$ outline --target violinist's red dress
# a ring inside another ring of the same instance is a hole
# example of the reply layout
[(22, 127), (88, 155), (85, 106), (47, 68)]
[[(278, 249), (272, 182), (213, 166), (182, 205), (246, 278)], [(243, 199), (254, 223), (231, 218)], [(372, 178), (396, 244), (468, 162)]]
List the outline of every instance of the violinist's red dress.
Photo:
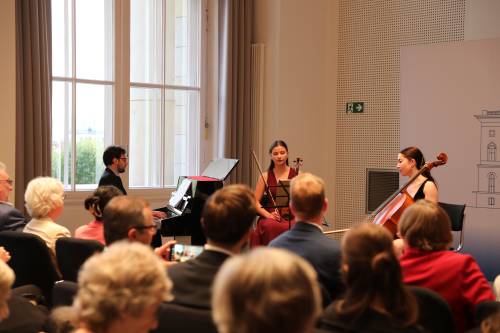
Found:
[[(255, 228), (252, 233), (250, 243), (251, 241), (251, 247), (262, 245), (268, 245), (271, 241), (282, 233), (288, 230), (295, 222), (292, 216), (291, 223), (284, 219), (277, 221), (275, 219), (269, 218), (260, 217)], [(274, 174), (273, 169), (268, 171), (267, 183), (269, 187), (270, 191), (274, 199), (276, 195), (276, 187), (278, 183)], [(294, 178), (297, 174), (294, 168), (290, 168), (288, 176), (288, 180)], [(271, 208), (266, 209), (270, 212), (274, 210)]]

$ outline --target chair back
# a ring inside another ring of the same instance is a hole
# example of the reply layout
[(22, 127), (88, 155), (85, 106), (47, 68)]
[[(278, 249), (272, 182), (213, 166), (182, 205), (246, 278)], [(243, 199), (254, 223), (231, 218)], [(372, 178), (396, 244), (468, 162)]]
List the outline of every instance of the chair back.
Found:
[(208, 333), (217, 333), (217, 330), (211, 316), (211, 311), (209, 310), (194, 308), (165, 302), (161, 304), (158, 317), (158, 327), (151, 332), (158, 333), (162, 332), (177, 333), (197, 333), (201, 332)]
[(57, 282), (56, 282), (53, 288), (52, 293), (53, 307), (66, 306), (72, 306), (73, 300), (77, 293), (78, 289), (78, 284), (75, 282), (62, 280)]
[(64, 280), (76, 282), (77, 280), (78, 272), (83, 263), (96, 252), (102, 252), (104, 246), (99, 242), (94, 240), (80, 239), (68, 237), (63, 237), (56, 240), (56, 253), (58, 266)]
[(419, 316), (418, 323), (428, 331), (431, 333), (454, 333), (455, 330), (452, 312), (447, 302), (437, 293), (429, 289), (415, 286), (411, 286), (410, 288), (416, 299), (419, 307)]
[(33, 284), (40, 288), (49, 305), (51, 302), (51, 294), (54, 283), (61, 278), (54, 263), (52, 255), (46, 244), (41, 238), (34, 234), (15, 231), (2, 231), (0, 234), (0, 245), (10, 252), (11, 258), (8, 263), (10, 267), (14, 270), (16, 277), (13, 287), (16, 287), (29, 284)]
[(459, 239), (457, 243), (456, 249), (453, 251), (458, 252), (462, 250), (464, 242), (464, 221), (466, 204), (454, 204), (439, 202), (440, 207), (444, 209), (448, 215), (451, 221), (451, 225), (452, 231), (459, 233)]

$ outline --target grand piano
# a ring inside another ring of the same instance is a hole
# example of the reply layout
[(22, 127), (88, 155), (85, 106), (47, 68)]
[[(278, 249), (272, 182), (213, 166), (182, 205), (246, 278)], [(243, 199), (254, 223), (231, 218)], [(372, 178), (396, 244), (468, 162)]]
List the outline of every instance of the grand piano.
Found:
[(187, 236), (191, 236), (191, 244), (196, 245), (203, 245), (206, 241), (200, 222), (202, 210), (205, 202), (209, 196), (217, 190), (223, 187), (223, 182), (240, 161), (236, 159), (227, 159), (223, 158), (211, 162), (203, 172), (201, 176), (183, 176), (179, 177), (176, 189), (165, 208), (158, 209), (167, 213), (167, 217), (161, 221), (161, 235), (165, 237)]

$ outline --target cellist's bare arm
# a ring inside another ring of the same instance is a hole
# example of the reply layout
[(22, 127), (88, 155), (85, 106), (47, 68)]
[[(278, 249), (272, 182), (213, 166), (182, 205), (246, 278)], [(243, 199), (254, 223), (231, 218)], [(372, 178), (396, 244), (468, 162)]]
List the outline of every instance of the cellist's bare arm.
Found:
[(438, 191), (436, 186), (434, 182), (428, 181), (424, 186), (424, 191), (425, 199), (436, 203), (438, 202)]

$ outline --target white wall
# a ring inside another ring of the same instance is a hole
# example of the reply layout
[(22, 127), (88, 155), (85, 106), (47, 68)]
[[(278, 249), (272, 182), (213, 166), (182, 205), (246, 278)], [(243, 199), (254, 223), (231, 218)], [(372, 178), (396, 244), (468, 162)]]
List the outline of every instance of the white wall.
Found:
[[(255, 0), (255, 18), (254, 43), (265, 43), (264, 122), (264, 135), (263, 140), (266, 148), (274, 139), (283, 139), (289, 146), (290, 158), (295, 159), (298, 155), (304, 159), (303, 170), (312, 172), (325, 180), (327, 187), (327, 195), (333, 202), (334, 194), (334, 180), (336, 84), (338, 5), (338, 1), (324, 0), (315, 0), (313, 6), (309, 0)], [(333, 204), (328, 213), (329, 221), (333, 220)]]
[[(0, 3), (0, 45), (2, 45), (2, 50), (0, 53), (0, 115), (0, 123), (2, 127), (0, 131), (0, 161), (4, 162), (7, 166), (10, 176), (15, 179), (15, 115), (16, 99), (15, 84), (16, 80), (15, 68), (16, 64), (15, 53), (15, 0), (2, 0)], [(13, 200), (14, 192), (9, 199)]]

